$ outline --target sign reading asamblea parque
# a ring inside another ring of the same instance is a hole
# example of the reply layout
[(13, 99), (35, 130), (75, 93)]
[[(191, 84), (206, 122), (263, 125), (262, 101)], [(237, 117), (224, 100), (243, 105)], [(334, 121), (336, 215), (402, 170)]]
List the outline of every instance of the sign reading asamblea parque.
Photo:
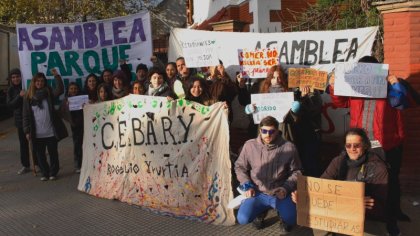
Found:
[(68, 80), (76, 81), (80, 86), (88, 74), (93, 73), (99, 76), (106, 67), (115, 71), (119, 66), (119, 60), (126, 60), (133, 74), (136, 66), (141, 63), (151, 65), (150, 58), (152, 54), (152, 44), (151, 35), (150, 16), (148, 12), (144, 12), (134, 15), (98, 21), (63, 24), (17, 24), (18, 47), (20, 64), (25, 86), (29, 85), (29, 81), (35, 73), (42, 72), (46, 74), (47, 78), (53, 78), (49, 70), (56, 67), (67, 85)]
[(229, 131), (226, 112), (221, 102), (208, 107), (182, 99), (167, 102), (166, 98), (136, 95), (130, 95), (120, 99), (96, 104), (89, 104), (84, 107), (84, 127), (83, 160), (78, 189), (94, 196), (110, 199), (115, 199), (144, 207), (165, 215), (223, 225), (233, 225), (235, 221), (233, 210), (227, 208), (229, 200), (233, 198), (231, 183), (231, 165), (229, 155)]

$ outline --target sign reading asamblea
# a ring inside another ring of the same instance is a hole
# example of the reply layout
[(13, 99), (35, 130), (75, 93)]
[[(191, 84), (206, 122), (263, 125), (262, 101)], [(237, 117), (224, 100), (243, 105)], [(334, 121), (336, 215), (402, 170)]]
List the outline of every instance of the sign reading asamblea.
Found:
[(24, 86), (27, 86), (30, 79), (38, 72), (42, 72), (51, 78), (50, 69), (57, 68), (66, 83), (70, 80), (75, 80), (80, 86), (88, 74), (93, 73), (99, 76), (106, 67), (115, 71), (119, 65), (119, 60), (125, 60), (132, 71), (133, 75), (135, 67), (140, 63), (151, 65), (150, 58), (152, 54), (152, 44), (151, 35), (150, 16), (148, 12), (145, 12), (134, 15), (98, 21), (66, 24), (17, 24), (18, 47), (20, 64), (24, 81)]
[(231, 165), (229, 155), (229, 138), (227, 116), (222, 103), (217, 103), (209, 107), (182, 99), (174, 101), (168, 101), (148, 96), (130, 95), (121, 99), (95, 104), (85, 105), (84, 110), (84, 124), (83, 163), (78, 188), (79, 190), (95, 196), (110, 199), (114, 199), (148, 208), (155, 212), (180, 218), (196, 220), (204, 222), (225, 225), (233, 225), (235, 221), (233, 210), (227, 208), (228, 202), (233, 196), (231, 185)]
[(212, 42), (219, 59), (223, 61), (223, 65), (229, 70), (234, 72), (239, 71), (238, 54), (238, 50), (277, 49), (279, 61), (282, 65), (305, 65), (319, 70), (328, 71), (332, 71), (336, 62), (353, 62), (366, 55), (371, 55), (371, 50), (378, 28), (378, 27), (363, 28), (335, 31), (294, 32), (280, 33), (254, 33), (232, 32), (219, 32), (184, 29), (174, 29), (170, 34), (168, 55), (169, 61), (175, 61), (176, 58), (183, 55), (182, 50), (185, 45), (193, 44), (196, 48), (207, 46), (194, 44), (198, 40)]

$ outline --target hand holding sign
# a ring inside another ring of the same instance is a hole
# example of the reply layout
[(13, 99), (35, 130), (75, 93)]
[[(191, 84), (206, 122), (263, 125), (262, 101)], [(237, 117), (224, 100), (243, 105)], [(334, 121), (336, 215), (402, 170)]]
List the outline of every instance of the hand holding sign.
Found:
[(50, 70), (52, 75), (55, 76), (59, 75), (58, 74), (58, 72), (56, 68), (53, 68)]

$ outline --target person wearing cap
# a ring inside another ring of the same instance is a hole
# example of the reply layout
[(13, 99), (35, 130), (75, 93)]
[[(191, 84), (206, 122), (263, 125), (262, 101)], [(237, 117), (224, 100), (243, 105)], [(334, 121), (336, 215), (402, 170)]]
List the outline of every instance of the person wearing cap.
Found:
[(252, 222), (257, 229), (261, 229), (264, 225), (264, 218), (268, 209), (273, 209), (277, 210), (280, 222), (280, 231), (284, 233), (290, 230), (291, 226), (296, 225), (296, 206), (292, 201), (290, 194), (296, 190), (298, 174), (301, 174), (301, 164), (294, 144), (283, 139), (279, 131), (279, 122), (271, 116), (267, 116), (260, 121), (259, 128), (259, 134), (257, 138), (249, 140), (245, 143), (243, 148), (235, 164), (235, 172), (240, 183), (239, 188), (244, 191), (247, 198), (242, 202), (238, 211), (237, 218), (239, 224), (246, 224)]
[[(20, 148), (20, 159), (22, 167), (18, 170), (17, 174), (21, 175), (30, 171), (30, 167), (29, 150), (28, 141), (25, 136), (23, 129), (22, 118), (23, 100), (25, 95), (25, 90), (23, 90), (22, 85), (21, 71), (17, 68), (11, 70), (8, 77), (10, 85), (7, 91), (7, 106), (13, 110), (15, 122), (15, 125), (18, 131), (19, 142)], [(37, 161), (34, 159), (34, 165), (37, 165)]]

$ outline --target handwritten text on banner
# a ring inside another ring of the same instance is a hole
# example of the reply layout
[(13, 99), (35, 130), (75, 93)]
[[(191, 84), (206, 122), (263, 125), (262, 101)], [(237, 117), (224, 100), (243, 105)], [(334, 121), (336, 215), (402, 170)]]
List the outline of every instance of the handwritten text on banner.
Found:
[(236, 222), (232, 210), (227, 208), (228, 202), (233, 196), (231, 185), (231, 165), (229, 155), (229, 131), (227, 119), (227, 115), (224, 111), (222, 102), (209, 107), (181, 99), (174, 101), (165, 101), (157, 100), (153, 97), (130, 95), (121, 99), (84, 106), (84, 122), (85, 128), (83, 148), (83, 162), (78, 189), (95, 196), (110, 199), (117, 199), (121, 201), (142, 206), (166, 215), (216, 224), (232, 225)]

